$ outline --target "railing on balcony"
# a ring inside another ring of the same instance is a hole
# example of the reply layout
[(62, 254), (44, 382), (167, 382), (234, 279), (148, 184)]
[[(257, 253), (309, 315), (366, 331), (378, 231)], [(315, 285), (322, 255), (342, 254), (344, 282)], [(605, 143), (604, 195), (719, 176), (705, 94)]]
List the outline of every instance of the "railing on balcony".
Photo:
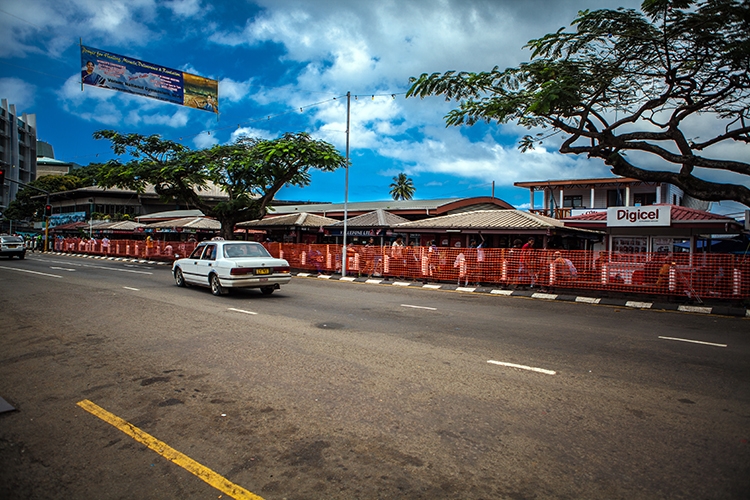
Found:
[(529, 209), (529, 212), (536, 214), (545, 216), (557, 219), (561, 219), (566, 218), (571, 216), (572, 208), (568, 207), (563, 208), (545, 209)]

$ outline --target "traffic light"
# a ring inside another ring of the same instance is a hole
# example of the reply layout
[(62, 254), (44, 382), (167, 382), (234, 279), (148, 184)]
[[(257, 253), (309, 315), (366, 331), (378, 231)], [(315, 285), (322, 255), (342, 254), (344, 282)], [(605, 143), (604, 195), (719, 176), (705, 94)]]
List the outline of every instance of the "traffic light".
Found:
[(5, 179), (5, 169), (1, 167), (0, 168), (0, 185), (1, 187), (4, 183)]
[(45, 206), (44, 215), (48, 217), (52, 215), (52, 206), (48, 204)]

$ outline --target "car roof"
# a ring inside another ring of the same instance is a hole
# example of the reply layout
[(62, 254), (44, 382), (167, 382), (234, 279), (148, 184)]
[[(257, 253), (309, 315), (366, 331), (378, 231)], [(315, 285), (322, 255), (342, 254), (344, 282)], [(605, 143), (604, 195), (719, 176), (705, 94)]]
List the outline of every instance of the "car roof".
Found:
[(235, 240), (206, 240), (208, 241), (203, 241), (199, 243), (199, 245), (216, 244), (222, 245), (225, 244), (243, 244), (260, 245), (260, 243), (251, 241)]

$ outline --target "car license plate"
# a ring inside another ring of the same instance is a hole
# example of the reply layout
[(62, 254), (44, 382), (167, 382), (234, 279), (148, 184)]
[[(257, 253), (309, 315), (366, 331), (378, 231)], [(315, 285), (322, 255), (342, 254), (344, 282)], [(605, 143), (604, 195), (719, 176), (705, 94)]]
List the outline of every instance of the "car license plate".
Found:
[(255, 274), (258, 275), (265, 275), (270, 274), (270, 269), (268, 268), (259, 268), (255, 270)]
[(9, 248), (12, 249), (18, 248), (20, 246), (16, 244), (10, 244), (6, 246)]

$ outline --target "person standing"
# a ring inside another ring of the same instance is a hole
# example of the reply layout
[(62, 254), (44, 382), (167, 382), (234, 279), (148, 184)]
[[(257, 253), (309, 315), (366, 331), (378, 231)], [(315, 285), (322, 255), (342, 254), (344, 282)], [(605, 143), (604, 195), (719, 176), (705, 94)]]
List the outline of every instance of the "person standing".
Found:
[(537, 263), (534, 249), (535, 239), (534, 237), (529, 237), (526, 243), (521, 247), (521, 265), (524, 272), (529, 276), (530, 282), (530, 287), (533, 288), (536, 283), (538, 270), (537, 267)]
[(404, 267), (404, 245), (402, 236), (397, 236), (396, 240), (392, 243), (391, 247), (391, 251), (392, 265), (391, 273), (400, 277), (403, 277)]

